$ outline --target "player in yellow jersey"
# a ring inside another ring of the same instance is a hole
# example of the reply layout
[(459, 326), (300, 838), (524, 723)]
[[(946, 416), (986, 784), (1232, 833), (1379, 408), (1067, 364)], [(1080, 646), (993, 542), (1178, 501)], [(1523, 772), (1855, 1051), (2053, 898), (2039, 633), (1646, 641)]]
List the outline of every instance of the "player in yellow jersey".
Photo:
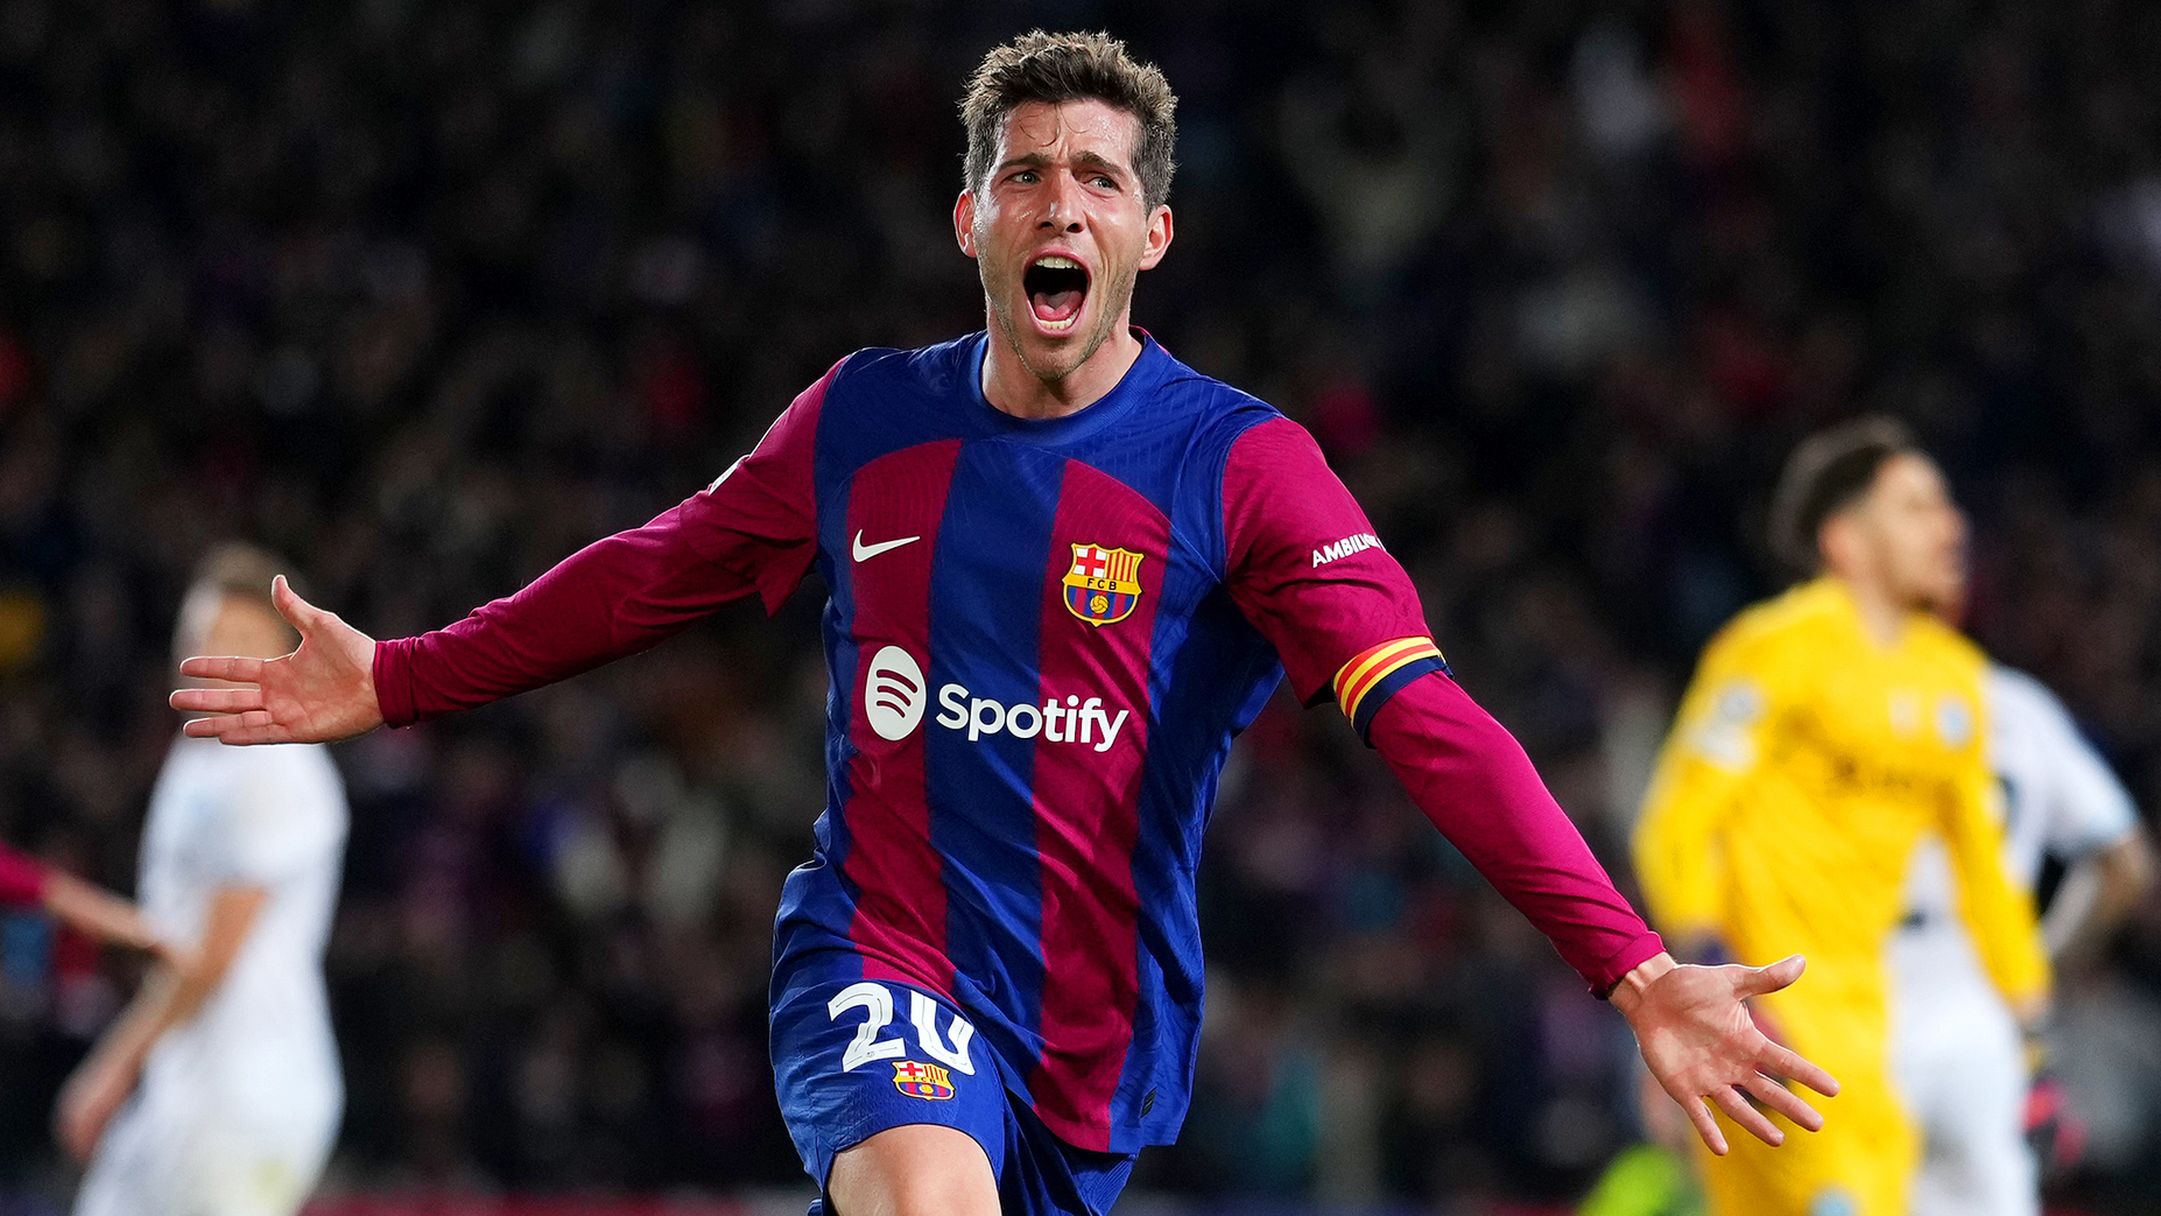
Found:
[(2047, 997), (2048, 969), (2030, 905), (2008, 877), (1990, 801), (1996, 795), (1984, 752), (1983, 653), (1929, 613), (1963, 591), (1965, 524), (1937, 468), (1895, 422), (1870, 419), (1828, 430), (1800, 446), (1783, 475), (1772, 513), (1782, 549), (1816, 577), (1737, 616), (1708, 646), (1659, 763), (1633, 846), (1639, 874), (1657, 927), (1692, 953), (1721, 949), (1742, 960), (1806, 953), (1811, 983), (1761, 998), (1756, 1011), (1769, 1029), (1842, 1080), (1820, 1135), (1791, 1137), (1777, 1154), (1737, 1135), (1730, 1156), (1702, 1159), (1712, 1216), (1904, 1216), (1920, 1145), (1891, 1078), (1887, 957), (1914, 851), (1931, 834), (1944, 840), (1960, 886), (1959, 908), (1992, 982), (2023, 1017), (2038, 1018)]

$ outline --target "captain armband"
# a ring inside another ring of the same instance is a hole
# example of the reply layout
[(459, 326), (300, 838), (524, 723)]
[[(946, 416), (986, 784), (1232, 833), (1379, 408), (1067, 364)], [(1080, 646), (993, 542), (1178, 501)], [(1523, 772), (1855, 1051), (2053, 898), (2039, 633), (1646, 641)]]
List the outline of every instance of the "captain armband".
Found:
[(1332, 683), (1335, 700), (1362, 739), (1366, 738), (1374, 716), (1400, 688), (1430, 672), (1451, 673), (1442, 653), (1429, 636), (1397, 638), (1366, 649), (1341, 666)]

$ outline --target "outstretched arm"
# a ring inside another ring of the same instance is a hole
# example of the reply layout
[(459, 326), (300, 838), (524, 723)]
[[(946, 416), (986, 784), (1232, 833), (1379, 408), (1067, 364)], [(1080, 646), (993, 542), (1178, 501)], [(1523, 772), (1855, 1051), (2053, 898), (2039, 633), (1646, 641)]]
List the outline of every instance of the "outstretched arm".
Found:
[(165, 945), (135, 905), (97, 886), (67, 874), (52, 871), (31, 857), (0, 843), (0, 905), (39, 906), (61, 922), (96, 939), (145, 950), (162, 950)]
[(1663, 945), (1614, 886), (1567, 815), (1554, 800), (1517, 741), (1449, 676), (1436, 672), (1411, 680), (1374, 714), (1367, 736), (1414, 802), (1503, 896), (1526, 915), (1598, 994), (1606, 994), (1630, 971), (1663, 951)]
[(135, 905), (102, 888), (64, 873), (51, 873), (47, 877), (42, 897), (43, 905), (55, 918), (79, 931), (99, 940), (146, 951), (167, 952), (170, 948)]
[(1760, 1032), (1743, 1001), (1790, 985), (1803, 971), (1798, 957), (1766, 968), (1678, 966), (1621, 895), (1543, 783), (1515, 739), (1446, 675), (1434, 671), (1407, 682), (1371, 718), (1368, 737), (1416, 803), (1496, 888), (1547, 936), (1567, 961), (1627, 1017), (1655, 1079), (1684, 1110), (1714, 1153), (1728, 1149), (1705, 1100), (1753, 1134), (1775, 1146), (1784, 1136), (1749, 1100), (1814, 1131), (1822, 1127), (1822, 1116), (1779, 1082), (1791, 1079), (1829, 1096), (1838, 1088), (1828, 1074)]
[(240, 687), (182, 689), (170, 698), (174, 708), (213, 715), (186, 724), (187, 733), (235, 744), (332, 741), (388, 724), (399, 726), (514, 695), (649, 648), (727, 603), (756, 593), (773, 609), (800, 583), (816, 552), (811, 462), (819, 411), (837, 366), (790, 405), (755, 449), (702, 492), (643, 526), (589, 545), (516, 594), (481, 607), (455, 625), (416, 637), (378, 642), (297, 596), (279, 579), (273, 601), (303, 639), (295, 653), (277, 659), (191, 658), (181, 666), (183, 676), (233, 682)]
[(1783, 1135), (1748, 1099), (1753, 1099), (1813, 1131), (1822, 1118), (1778, 1082), (1790, 1078), (1828, 1095), (1838, 1088), (1825, 1072), (1765, 1038), (1749, 1019), (1745, 998), (1788, 985), (1801, 973), (1797, 958), (1767, 968), (1678, 966), (1611, 882), (1514, 739), (1455, 683), (1431, 640), (1415, 591), (1303, 429), (1278, 418), (1253, 427), (1232, 446), (1225, 473), (1226, 581), (1233, 599), (1281, 655), (1296, 690), (1311, 703), (1333, 699), (1386, 761), (1418, 805), (1496, 888), (1541, 929), (1598, 994), (1610, 994), (1635, 1030), (1649, 1068), (1717, 1153), (1728, 1147), (1704, 1101), (1714, 1102), (1741, 1126), (1774, 1145)]

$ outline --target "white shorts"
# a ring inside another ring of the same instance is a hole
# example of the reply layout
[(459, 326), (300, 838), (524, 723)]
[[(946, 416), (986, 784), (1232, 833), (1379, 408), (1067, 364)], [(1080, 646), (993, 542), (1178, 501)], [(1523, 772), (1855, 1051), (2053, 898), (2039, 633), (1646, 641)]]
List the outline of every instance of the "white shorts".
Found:
[(2039, 1216), (2038, 1175), (2023, 1128), (2028, 1079), (2017, 1027), (2001, 1000), (1988, 988), (1955, 984), (1936, 987), (1921, 996), (1916, 985), (1901, 988), (1895, 1018), (1894, 1067), (1925, 1149), (1912, 1200), (1911, 1216)]
[(174, 1103), (160, 1103), (155, 1093), (139, 1092), (108, 1128), (90, 1162), (74, 1208), (74, 1216), (295, 1216), (312, 1193), (326, 1164), (335, 1134), (336, 1113), (278, 1121), (229, 1119), (204, 1110), (182, 1110)]

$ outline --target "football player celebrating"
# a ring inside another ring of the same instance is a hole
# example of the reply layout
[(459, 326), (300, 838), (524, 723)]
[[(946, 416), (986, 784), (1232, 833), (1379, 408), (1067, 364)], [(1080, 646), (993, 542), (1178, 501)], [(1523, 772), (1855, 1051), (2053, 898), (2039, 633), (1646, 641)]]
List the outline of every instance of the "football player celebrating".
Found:
[(788, 406), (755, 449), (704, 490), (640, 528), (593, 544), (514, 595), (434, 634), (377, 642), (280, 586), (277, 600), (303, 639), (284, 659), (200, 658), (182, 670), (249, 686), (176, 693), (175, 705), (216, 714), (187, 728), (234, 744), (333, 739), (487, 703), (647, 648), (729, 601), (753, 595), (776, 607), (814, 567), (827, 585), (828, 789), (813, 856), (788, 879), (776, 927), (771, 1046), (783, 1112), (825, 1211), (854, 1216), (1100, 1213), (1111, 1207), (1143, 1146), (1169, 1142), (1185, 1114), (1194, 1070), (1203, 978), (1194, 879), (1203, 830), (1227, 750), (1285, 674), (1306, 703), (1334, 702), (1430, 817), (1632, 1023), (1651, 1069), (1714, 1146), (1726, 1148), (1706, 1101), (1773, 1143), (1784, 1138), (1752, 1101), (1813, 1129), (1821, 1120), (1783, 1081), (1834, 1091), (1829, 1075), (1755, 1031), (1741, 1002), (1794, 981), (1798, 958), (1763, 968), (1678, 966), (1617, 892), (1513, 740), (1452, 679), (1409, 581), (1305, 431), (1265, 403), (1190, 369), (1129, 321), (1134, 281), (1169, 251), (1174, 99), (1161, 73), (1106, 36), (1033, 33), (988, 53), (961, 103), (969, 143), (952, 230), (981, 273), (987, 330), (922, 350), (862, 350), (842, 360)]

